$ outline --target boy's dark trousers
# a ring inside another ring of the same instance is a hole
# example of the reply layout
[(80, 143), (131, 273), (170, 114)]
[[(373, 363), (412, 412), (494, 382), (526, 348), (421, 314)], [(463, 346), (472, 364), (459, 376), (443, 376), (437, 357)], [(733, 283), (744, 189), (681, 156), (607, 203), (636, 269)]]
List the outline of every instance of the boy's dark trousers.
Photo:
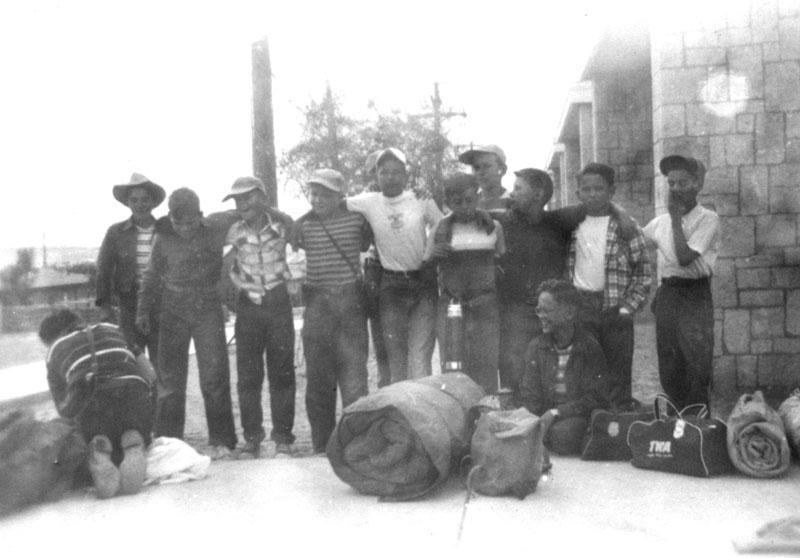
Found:
[(499, 354), (499, 371), (501, 387), (510, 389), (516, 394), (519, 389), (519, 385), (525, 370), (524, 356), (528, 345), (533, 338), (541, 333), (541, 326), (535, 311), (535, 304), (517, 300), (501, 300), (499, 304), (499, 341), (500, 345)]
[(609, 402), (620, 404), (630, 399), (632, 395), (632, 366), (634, 343), (634, 324), (632, 315), (624, 316), (619, 314), (619, 305), (603, 310), (603, 292), (580, 291), (581, 303), (578, 314), (578, 319), (582, 327), (594, 336), (600, 344), (606, 359), (609, 376)]
[(234, 450), (237, 442), (233, 418), (230, 385), (230, 375), (222, 306), (216, 291), (204, 293), (165, 290), (162, 306), (159, 336), (158, 389), (158, 401), (155, 434), (159, 436), (182, 438), (184, 434), (186, 391), (190, 340), (194, 339), (202, 395), (204, 399), (210, 446), (223, 445)]
[(261, 397), (265, 370), (265, 352), (267, 377), (269, 386), (272, 429), (269, 438), (277, 443), (292, 444), (295, 439), (293, 432), (296, 386), (294, 364), (295, 333), (292, 308), (289, 295), (285, 284), (281, 284), (263, 294), (261, 304), (255, 304), (243, 290), (239, 295), (235, 328), (238, 381), (237, 385), (242, 424), (245, 440), (259, 442), (265, 438)]
[[(486, 395), (498, 392), (499, 333), (500, 320), (496, 292), (486, 292), (461, 303), (463, 333), (462, 362), (463, 372), (484, 389)], [(443, 368), (446, 361), (451, 357), (444, 353), (447, 323), (447, 307), (452, 297), (444, 293), (439, 297), (437, 323), (437, 331), (439, 342), (441, 363)]]
[(341, 392), (342, 408), (346, 407), (367, 393), (367, 371), (368, 339), (365, 309), (356, 285), (351, 284), (338, 287), (304, 287), (305, 308), (303, 332), (303, 341), (307, 375), (306, 406), (312, 433), (312, 442), (315, 453), (324, 451), (328, 440), (335, 427), (337, 384)]
[(150, 319), (150, 328), (149, 333), (145, 334), (140, 331), (135, 325), (138, 295), (135, 291), (124, 296), (120, 296), (119, 303), (119, 325), (126, 339), (131, 346), (136, 346), (143, 350), (147, 349), (148, 357), (155, 367), (158, 361), (158, 351), (159, 317), (158, 312), (151, 312)]
[(714, 324), (712, 295), (708, 278), (696, 279), (663, 278), (652, 304), (656, 320), (656, 337), (660, 379), (663, 389), (678, 409), (697, 403), (708, 404), (713, 356), (714, 334), (713, 328)]

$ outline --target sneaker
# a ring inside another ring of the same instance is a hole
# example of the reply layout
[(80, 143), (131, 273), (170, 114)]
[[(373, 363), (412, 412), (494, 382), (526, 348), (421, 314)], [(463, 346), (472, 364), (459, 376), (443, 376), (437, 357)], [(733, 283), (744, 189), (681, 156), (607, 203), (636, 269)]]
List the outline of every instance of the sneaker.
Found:
[(121, 479), (120, 494), (133, 494), (138, 493), (141, 489), (145, 480), (146, 474), (146, 461), (144, 447), (144, 441), (140, 433), (135, 430), (128, 430), (123, 433), (120, 440), (121, 445), (123, 449), (124, 456), (119, 468)]
[(260, 457), (261, 449), (261, 445), (260, 441), (256, 440), (250, 440), (245, 442), (243, 446), (239, 452), (239, 459), (257, 459)]
[(276, 443), (276, 457), (291, 457), (293, 453), (293, 449), (291, 444), (287, 443)]
[(90, 443), (90, 449), (88, 461), (88, 467), (96, 489), (98, 497), (104, 499), (113, 497), (119, 491), (121, 483), (121, 477), (120, 472), (111, 460), (111, 455), (113, 447), (111, 442), (107, 436), (99, 435), (93, 438)]
[(229, 460), (233, 458), (233, 453), (231, 449), (226, 446), (222, 445), (218, 445), (214, 446), (211, 446), (209, 450), (206, 454), (214, 461), (221, 460)]

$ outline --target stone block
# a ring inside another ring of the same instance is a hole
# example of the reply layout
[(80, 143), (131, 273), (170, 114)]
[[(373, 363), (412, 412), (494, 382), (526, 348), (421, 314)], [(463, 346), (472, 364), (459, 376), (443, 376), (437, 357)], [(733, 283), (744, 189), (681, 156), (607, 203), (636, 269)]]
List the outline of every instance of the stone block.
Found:
[(719, 356), (723, 354), (722, 347), (722, 323), (723, 323), (721, 319), (715, 319), (714, 324), (714, 345), (713, 354), (715, 357)]
[(790, 111), (800, 109), (800, 62), (794, 61), (775, 62), (765, 63), (765, 89), (764, 94), (767, 110), (772, 111)]
[(735, 394), (738, 380), (736, 365), (736, 357), (732, 356), (719, 356), (713, 359), (712, 376), (712, 383), (714, 394)]
[(751, 215), (767, 213), (769, 208), (768, 169), (764, 164), (757, 166), (743, 166), (739, 168), (740, 191), (740, 198), (741, 204), (740, 213), (744, 215)]
[(754, 156), (753, 136), (750, 134), (734, 134), (726, 136), (726, 160), (729, 165), (743, 165), (752, 164)]
[(686, 135), (686, 122), (684, 105), (662, 105), (660, 108), (660, 119), (661, 117), (660, 128), (662, 137), (678, 137)]
[(748, 355), (744, 356), (736, 356), (736, 364), (737, 386), (740, 390), (752, 389), (756, 386), (757, 374), (757, 364), (758, 360), (757, 356)]
[[(782, 290), (773, 289), (765, 290), (739, 290), (739, 299), (740, 307), (749, 308), (757, 308), (782, 306), (784, 301), (784, 294)], [(755, 323), (755, 315), (753, 319)]]
[(690, 103), (686, 105), (686, 124), (688, 134), (692, 136), (703, 136), (715, 134), (727, 134), (732, 133), (734, 129), (735, 119), (730, 117), (721, 116), (713, 112), (703, 103)]
[(736, 166), (722, 166), (709, 169), (706, 175), (704, 183), (704, 189), (707, 194), (713, 194), (726, 193), (731, 194), (739, 192), (738, 172)]
[(715, 306), (723, 308), (730, 308), (738, 306), (738, 300), (736, 283), (734, 279), (735, 266), (733, 260), (726, 258), (722, 258), (717, 260), (715, 267), (715, 272), (712, 278), (712, 294)]
[[(759, 45), (749, 45), (732, 47), (728, 51), (728, 60), (730, 100), (734, 101), (755, 98), (762, 98), (764, 93), (763, 70), (763, 53)], [(744, 78), (742, 80), (736, 78)]]
[(747, 268), (772, 267), (782, 265), (783, 261), (781, 255), (774, 253), (764, 253), (756, 255), (748, 257), (736, 259), (736, 268)]
[(764, 62), (780, 61), (781, 59), (780, 42), (766, 42), (761, 44), (762, 48), (762, 54)]
[(777, 112), (756, 114), (755, 137), (756, 161), (760, 164), (775, 164), (783, 162), (785, 153), (785, 130), (784, 117), (783, 113)]
[(699, 29), (687, 30), (683, 35), (683, 44), (686, 49), (704, 47), (710, 45), (715, 45), (719, 44), (724, 40), (725, 36), (724, 30), (720, 29)]
[(714, 209), (720, 216), (731, 216), (740, 214), (740, 199), (739, 195), (723, 194), (714, 195), (711, 201), (713, 203)]
[(780, 288), (800, 288), (800, 267), (792, 266), (784, 266), (771, 269), (771, 283), (773, 287)]
[(782, 60), (795, 60), (800, 58), (800, 17), (793, 17), (791, 18), (782, 18), (779, 22), (779, 37), (781, 56)]
[(800, 335), (800, 290), (792, 290), (787, 292), (786, 315), (786, 330), (789, 335)]
[(755, 129), (755, 114), (739, 114), (736, 118), (736, 131), (739, 133), (752, 133)]
[(796, 244), (797, 238), (797, 219), (795, 215), (789, 214), (773, 214), (769, 215), (760, 215), (755, 217), (756, 221), (756, 245), (758, 248), (765, 247), (770, 247), (791, 246)]
[(692, 47), (686, 48), (684, 53), (685, 57), (684, 66), (688, 67), (693, 66), (715, 66), (725, 64), (726, 58), (726, 49), (722, 47), (715, 47), (704, 46), (700, 47)]
[(770, 191), (770, 199), (769, 203), (770, 209), (770, 213), (796, 213), (800, 212), (800, 189), (796, 186), (774, 186)]
[(800, 265), (800, 247), (784, 247), (784, 264), (793, 266)]
[(784, 322), (785, 316), (783, 307), (776, 307), (774, 308), (758, 308), (753, 310), (750, 317), (751, 323), (751, 333), (753, 339), (772, 339), (785, 336), (784, 327)]
[(731, 27), (726, 30), (726, 44), (730, 46), (747, 45), (752, 44), (752, 34), (750, 28), (746, 25), (741, 27)]
[(769, 181), (770, 189), (777, 187), (800, 187), (800, 164), (785, 164), (781, 165), (773, 166), (769, 168)]
[(800, 353), (800, 338), (778, 338), (773, 340), (773, 351), (777, 353)]
[(770, 268), (743, 268), (736, 271), (736, 284), (739, 289), (761, 289), (770, 287), (772, 278)]
[(723, 323), (723, 345), (727, 353), (738, 354), (743, 354), (749, 352), (750, 330), (750, 312), (746, 310), (726, 310)]
[(755, 222), (753, 217), (720, 217), (722, 243), (719, 255), (725, 257), (744, 257), (753, 255), (755, 250)]
[(796, 139), (787, 140), (785, 148), (785, 161), (788, 163), (800, 163), (800, 140)]
[(706, 67), (691, 67), (693, 68), (662, 69), (660, 73), (660, 80), (661, 90), (652, 92), (656, 97), (660, 96), (662, 103), (668, 104), (675, 103), (684, 103), (698, 100), (699, 96), (699, 88), (706, 84), (707, 72)]
[(774, 354), (760, 355), (757, 369), (758, 383), (759, 387), (780, 386), (796, 386), (798, 370), (800, 370), (800, 355), (792, 354)]
[(768, 353), (772, 352), (772, 339), (759, 339), (757, 340), (752, 340), (750, 344), (750, 352), (756, 355)]

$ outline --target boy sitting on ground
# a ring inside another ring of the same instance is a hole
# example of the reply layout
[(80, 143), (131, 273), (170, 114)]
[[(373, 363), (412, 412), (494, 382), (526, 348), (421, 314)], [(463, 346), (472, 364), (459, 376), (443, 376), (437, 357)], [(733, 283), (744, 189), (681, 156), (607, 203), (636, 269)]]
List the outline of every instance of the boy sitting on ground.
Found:
[(137, 360), (119, 327), (108, 322), (85, 327), (78, 316), (70, 310), (61, 310), (46, 317), (40, 325), (39, 337), (48, 348), (46, 362), (50, 391), (59, 414), (64, 417), (75, 419), (85, 440), (90, 443), (89, 468), (99, 497), (108, 498), (118, 494), (133, 494), (140, 490), (144, 481), (146, 464), (143, 450), (151, 441), (153, 408), (151, 394), (155, 376), (144, 354)]
[(568, 455), (579, 454), (591, 412), (606, 405), (606, 361), (602, 349), (594, 337), (578, 327), (576, 319), (580, 301), (577, 289), (567, 281), (552, 279), (543, 282), (538, 289), (538, 304), (535, 310), (541, 322), (542, 334), (529, 344), (525, 359), (526, 366), (518, 396), (518, 403), (540, 417), (547, 413), (555, 419), (545, 436), (545, 446), (555, 453)]
[[(428, 243), (425, 260), (438, 262), (438, 278), (440, 291), (437, 328), (442, 352), (447, 318), (447, 308), (451, 301), (461, 304), (464, 335), (462, 353), (463, 370), (488, 393), (495, 393), (498, 389), (499, 315), (495, 278), (495, 258), (504, 254), (505, 246), (502, 226), (486, 212), (478, 209), (479, 194), (477, 178), (473, 175), (457, 173), (445, 180), (444, 190), (446, 203), (453, 211), (440, 221), (433, 234), (433, 242)], [(450, 361), (453, 355), (443, 355), (442, 362)]]

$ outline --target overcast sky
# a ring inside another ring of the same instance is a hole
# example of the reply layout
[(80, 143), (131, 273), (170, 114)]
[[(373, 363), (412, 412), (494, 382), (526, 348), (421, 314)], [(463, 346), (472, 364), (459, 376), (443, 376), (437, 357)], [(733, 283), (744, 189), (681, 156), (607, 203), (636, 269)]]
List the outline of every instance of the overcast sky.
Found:
[(451, 121), (451, 136), (456, 142), (497, 143), (507, 150), (510, 168), (545, 165), (569, 87), (578, 77), (603, 24), (623, 13), (618, 4), (565, 0), (557, 2), (416, 2), (390, 3), (360, 2), (82, 2), (76, 1), (4, 2), (0, 8), (0, 62), (4, 76), (0, 99), (0, 134), (4, 189), (10, 196), (0, 209), (0, 247), (42, 245), (43, 234), (49, 245), (98, 245), (109, 223), (127, 218), (127, 210), (111, 197), (111, 185), (126, 182), (133, 171), (143, 173), (169, 190), (185, 185), (197, 189), (206, 212), (222, 208), (221, 200), (235, 177), (251, 173), (251, 43), (265, 35), (269, 38), (273, 73), (276, 149), (279, 154), (297, 142), (301, 130), (300, 107), (323, 93), (327, 80), (351, 112), (363, 111), (371, 99), (383, 110), (419, 111), (438, 80), (445, 107), (467, 112), (468, 117)]

